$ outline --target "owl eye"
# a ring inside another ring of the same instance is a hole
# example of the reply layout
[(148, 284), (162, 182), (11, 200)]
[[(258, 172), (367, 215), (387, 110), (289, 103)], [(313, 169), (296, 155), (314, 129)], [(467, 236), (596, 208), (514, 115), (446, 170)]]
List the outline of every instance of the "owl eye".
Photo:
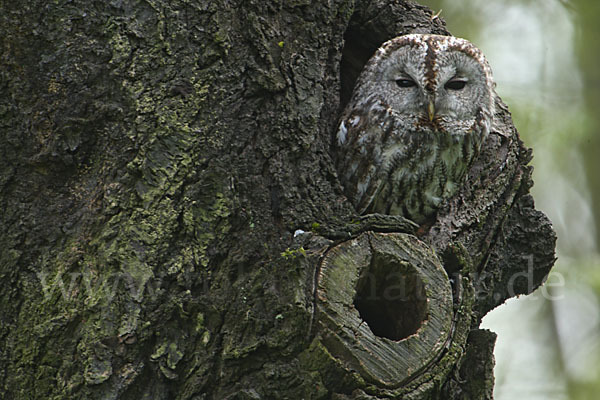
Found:
[(397, 79), (396, 82), (397, 85), (402, 88), (407, 88), (416, 86), (416, 84), (413, 80), (409, 79)]
[(451, 90), (461, 90), (465, 87), (467, 82), (464, 80), (460, 80), (456, 79), (458, 80), (452, 80), (448, 82), (445, 84), (445, 88)]

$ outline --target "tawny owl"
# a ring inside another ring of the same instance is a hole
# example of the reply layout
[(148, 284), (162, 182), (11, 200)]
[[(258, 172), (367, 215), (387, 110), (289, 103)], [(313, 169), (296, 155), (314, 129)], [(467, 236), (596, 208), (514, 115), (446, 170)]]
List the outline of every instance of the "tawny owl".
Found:
[(490, 68), (481, 51), (467, 40), (447, 36), (412, 34), (393, 39), (383, 44), (367, 63), (358, 79), (351, 98), (341, 118), (335, 141), (336, 166), (346, 194), (360, 214), (373, 213), (401, 215), (418, 223), (424, 223), (434, 215), (442, 202), (454, 195), (464, 182), (468, 168), (477, 155), (489, 132), (494, 111), (494, 84)]

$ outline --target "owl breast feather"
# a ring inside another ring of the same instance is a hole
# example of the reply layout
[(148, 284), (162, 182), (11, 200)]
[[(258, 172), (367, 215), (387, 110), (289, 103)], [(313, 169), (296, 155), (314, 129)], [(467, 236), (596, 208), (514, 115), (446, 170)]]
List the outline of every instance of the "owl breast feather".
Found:
[(486, 125), (479, 119), (485, 117), (481, 114), (473, 121), (464, 121), (460, 124), (450, 123), (441, 119), (430, 123), (419, 118), (399, 118), (384, 107), (371, 107), (366, 115), (361, 115), (356, 109), (341, 120), (337, 136), (337, 169), (346, 194), (360, 214), (379, 213), (403, 216), (421, 224), (431, 218), (443, 202), (454, 195), (464, 182), (470, 164), (479, 151), (481, 144), (487, 133)]

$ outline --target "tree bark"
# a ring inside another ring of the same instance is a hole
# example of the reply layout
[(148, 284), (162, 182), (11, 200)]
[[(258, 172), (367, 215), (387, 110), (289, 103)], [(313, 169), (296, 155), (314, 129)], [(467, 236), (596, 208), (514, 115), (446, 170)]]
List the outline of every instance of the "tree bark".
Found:
[[(425, 7), (403, 0), (249, 1), (32, 1), (1, 3), (0, 26), (2, 45), (0, 77), (0, 200), (2, 204), (0, 260), (0, 390), (6, 399), (57, 398), (84, 399), (477, 399), (492, 398), (494, 333), (477, 329), (484, 314), (513, 295), (530, 292), (542, 283), (554, 261), (554, 234), (547, 218), (533, 207), (530, 151), (523, 146), (500, 99), (494, 129), (462, 192), (442, 210), (431, 229), (417, 238), (408, 226), (360, 220), (342, 193), (328, 150), (338, 115), (363, 64), (383, 41), (410, 32), (447, 33), (442, 22)], [(402, 297), (380, 296), (402, 287)]]

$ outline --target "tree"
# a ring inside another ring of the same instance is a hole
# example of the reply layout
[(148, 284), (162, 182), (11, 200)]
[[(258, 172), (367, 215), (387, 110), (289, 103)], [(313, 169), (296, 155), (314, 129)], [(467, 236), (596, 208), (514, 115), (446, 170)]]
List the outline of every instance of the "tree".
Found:
[[(328, 150), (340, 110), (364, 62), (383, 41), (409, 31), (446, 33), (443, 22), (424, 7), (403, 0), (265, 1), (30, 1), (23, 3), (3, 2), (0, 29), (2, 39), (0, 116), (2, 231), (0, 251), (1, 363), (0, 386), (5, 398), (266, 399), (491, 398), (494, 334), (477, 328), (482, 316), (512, 295), (530, 292), (543, 281), (554, 261), (554, 234), (546, 217), (535, 209), (531, 196), (531, 152), (523, 146), (500, 99), (495, 129), (472, 172), (469, 186), (441, 210), (433, 227), (417, 239), (411, 227), (383, 215), (360, 219), (342, 194)], [(410, 358), (402, 367), (386, 363), (391, 351)], [(408, 304), (405, 312), (394, 313), (399, 304)], [(385, 294), (402, 289), (401, 297)], [(422, 334), (423, 342), (409, 338)]]

